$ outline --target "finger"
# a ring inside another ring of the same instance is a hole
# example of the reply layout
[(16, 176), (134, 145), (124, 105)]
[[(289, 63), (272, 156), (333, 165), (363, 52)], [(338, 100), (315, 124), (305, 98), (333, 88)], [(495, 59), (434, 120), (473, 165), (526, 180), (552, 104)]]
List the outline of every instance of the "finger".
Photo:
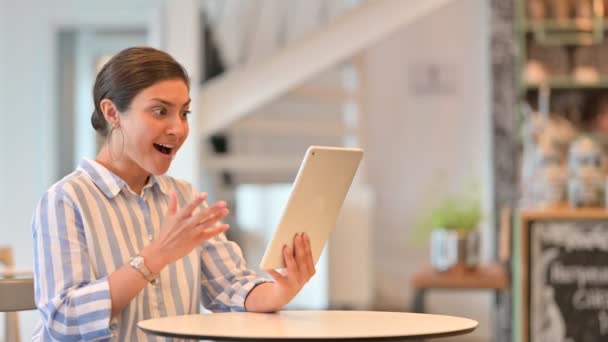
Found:
[(297, 265), (300, 272), (304, 271), (305, 273), (307, 265), (305, 248), (304, 244), (303, 235), (301, 232), (300, 234), (297, 234), (295, 238), (294, 236), (295, 256)]
[[(226, 207), (226, 202), (221, 200), (212, 204), (211, 206), (205, 205), (206, 210), (207, 209), (210, 209), (218, 207)], [(204, 203), (206, 204), (206, 202)]]
[(217, 226), (219, 222), (229, 214), (229, 210), (226, 208), (219, 208), (206, 215), (202, 221), (198, 221), (193, 223), (196, 228), (200, 230), (204, 230), (210, 227)]
[(175, 192), (172, 192), (170, 195), (170, 204), (167, 211), (167, 216), (171, 216), (175, 215), (178, 209), (178, 205), (177, 196)]
[(198, 193), (190, 203), (179, 211), (177, 214), (178, 219), (182, 220), (192, 216), (193, 211), (205, 201), (207, 197), (207, 193)]
[(229, 229), (229, 225), (227, 224), (222, 224), (209, 228), (205, 229), (201, 231), (200, 232), (200, 237), (203, 241), (203, 242), (223, 233)]
[(311, 243), (309, 235), (305, 233), (304, 236), (304, 242), (306, 257), (306, 261), (307, 269), (309, 273), (309, 278), (313, 276), (316, 273), (314, 261), (312, 253)]
[(206, 223), (209, 221), (213, 221), (216, 222), (224, 217), (228, 214), (228, 210), (225, 206), (225, 202), (218, 202), (212, 206), (205, 209), (195, 214), (185, 221), (185, 225), (197, 227)]
[(277, 283), (284, 284), (286, 281), (285, 276), (275, 270), (271, 269), (265, 271), (270, 274), (270, 275)]
[(207, 216), (215, 215), (219, 212), (225, 209), (227, 210), (227, 206), (226, 202), (222, 201), (218, 201), (211, 206), (206, 208), (205, 211), (209, 214), (207, 215), (203, 214), (203, 219), (200, 221), (201, 223), (209, 219)]
[(283, 249), (283, 255), (285, 264), (287, 269), (288, 275), (293, 275), (298, 273), (298, 269), (294, 256), (293, 251), (289, 246), (285, 245)]

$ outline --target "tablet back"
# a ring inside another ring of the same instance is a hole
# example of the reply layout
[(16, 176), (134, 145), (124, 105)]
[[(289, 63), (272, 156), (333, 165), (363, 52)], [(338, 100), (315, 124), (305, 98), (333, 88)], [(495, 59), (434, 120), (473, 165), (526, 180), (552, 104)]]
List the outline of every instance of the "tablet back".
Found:
[(311, 146), (307, 150), (295, 179), (290, 196), (272, 240), (268, 245), (260, 265), (261, 269), (269, 269), (284, 268), (282, 249), (285, 244), (293, 248), (293, 239), (296, 233), (306, 232), (310, 236), (313, 257), (316, 264), (335, 224), (342, 204), (351, 184), (363, 154), (363, 149), (316, 146)]

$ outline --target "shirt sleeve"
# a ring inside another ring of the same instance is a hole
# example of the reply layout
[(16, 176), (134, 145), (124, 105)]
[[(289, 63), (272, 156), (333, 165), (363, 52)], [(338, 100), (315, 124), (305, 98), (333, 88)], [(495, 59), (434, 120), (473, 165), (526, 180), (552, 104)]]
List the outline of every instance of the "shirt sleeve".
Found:
[(51, 190), (45, 194), (39, 203), (34, 215), (32, 225), (34, 244), (34, 269), (36, 305), (41, 315), (47, 334), (57, 340), (66, 341), (94, 341), (108, 339), (113, 335), (110, 327), (111, 309), (111, 301), (108, 277), (96, 279), (92, 273), (83, 225), (79, 209), (63, 190)]
[(227, 239), (224, 234), (220, 235), (203, 243), (201, 254), (202, 260), (201, 266), (202, 270), (202, 298), (205, 308), (214, 312), (241, 311), (245, 311), (244, 303), (247, 296), (252, 289), (257, 285), (264, 282), (269, 282), (270, 280), (259, 276), (256, 272), (247, 268), (241, 249), (236, 243)]

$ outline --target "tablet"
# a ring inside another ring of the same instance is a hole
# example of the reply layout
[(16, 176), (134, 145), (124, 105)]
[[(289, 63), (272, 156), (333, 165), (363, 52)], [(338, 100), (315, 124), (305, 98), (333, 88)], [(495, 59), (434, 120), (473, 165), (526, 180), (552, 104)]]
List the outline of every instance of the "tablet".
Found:
[(364, 151), (358, 148), (348, 148), (317, 146), (310, 146), (306, 152), (293, 184), (290, 196), (273, 237), (269, 243), (260, 264), (261, 269), (272, 269), (285, 268), (282, 251), (284, 244), (293, 248), (293, 241), (295, 234), (305, 232), (310, 236), (313, 259), (316, 264), (335, 224), (343, 202), (352, 182)]

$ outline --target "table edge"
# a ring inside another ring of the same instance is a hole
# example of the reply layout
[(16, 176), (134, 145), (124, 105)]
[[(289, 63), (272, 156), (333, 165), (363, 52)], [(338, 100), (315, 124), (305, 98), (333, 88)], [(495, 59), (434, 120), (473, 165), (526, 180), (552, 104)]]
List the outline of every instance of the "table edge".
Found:
[(283, 338), (277, 338), (261, 337), (257, 338), (239, 337), (234, 337), (211, 335), (198, 335), (171, 333), (155, 331), (137, 326), (141, 330), (147, 334), (156, 336), (177, 338), (192, 339), (208, 339), (222, 341), (297, 341), (325, 341), (329, 340), (334, 341), (400, 341), (409, 339), (416, 340), (421, 339), (440, 338), (464, 335), (473, 332), (479, 325), (479, 323), (471, 328), (456, 331), (433, 334), (429, 334), (410, 336), (405, 335), (374, 337), (362, 337), (326, 338), (291, 338), (287, 339)]

